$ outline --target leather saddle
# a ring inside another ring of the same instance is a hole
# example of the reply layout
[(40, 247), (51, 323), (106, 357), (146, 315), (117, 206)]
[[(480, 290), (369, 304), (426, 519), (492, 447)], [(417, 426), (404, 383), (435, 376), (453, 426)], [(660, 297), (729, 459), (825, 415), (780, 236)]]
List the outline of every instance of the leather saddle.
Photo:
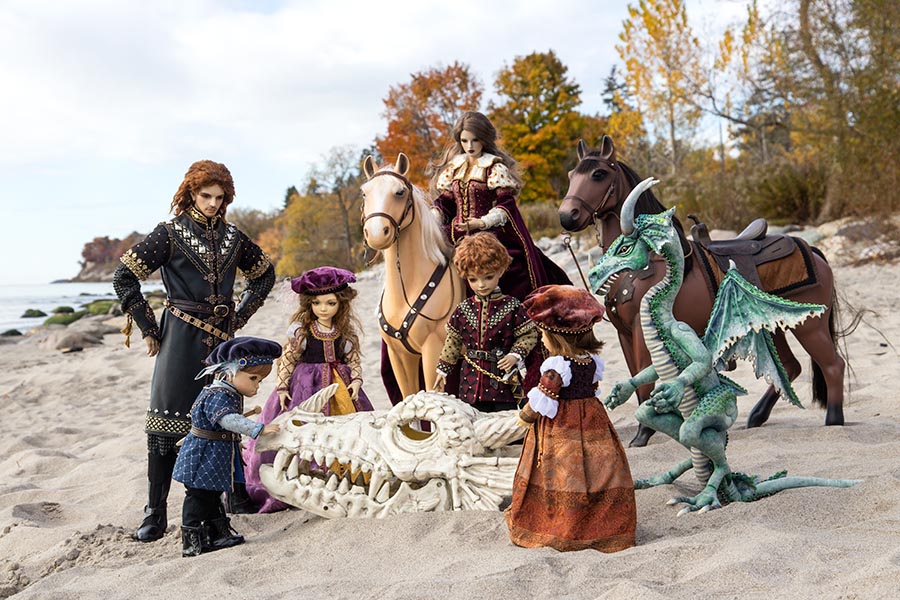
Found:
[(689, 216), (694, 222), (691, 228), (691, 237), (712, 256), (723, 273), (729, 269), (730, 261), (734, 261), (739, 273), (746, 279), (760, 288), (764, 289), (758, 273), (757, 266), (790, 256), (797, 248), (795, 238), (781, 234), (768, 235), (768, 224), (765, 218), (754, 219), (742, 232), (732, 239), (712, 241), (707, 226), (694, 215)]

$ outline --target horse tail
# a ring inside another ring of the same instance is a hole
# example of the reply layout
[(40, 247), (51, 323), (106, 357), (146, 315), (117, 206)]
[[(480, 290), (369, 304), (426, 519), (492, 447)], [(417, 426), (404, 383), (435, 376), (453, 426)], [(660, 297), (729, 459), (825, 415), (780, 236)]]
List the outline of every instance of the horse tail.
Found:
[[(838, 292), (836, 284), (832, 278), (831, 308), (828, 323), (829, 333), (836, 350), (844, 362), (848, 371), (852, 373), (852, 369), (844, 338), (852, 334), (863, 320), (866, 312), (872, 312), (865, 309), (857, 310)], [(821, 369), (815, 362), (811, 360), (813, 403), (821, 407), (827, 407), (827, 386), (824, 375)], [(845, 328), (842, 323), (842, 314), (845, 308), (853, 315), (850, 323)], [(811, 246), (812, 251), (821, 257), (827, 264), (827, 260), (823, 253), (818, 248)]]

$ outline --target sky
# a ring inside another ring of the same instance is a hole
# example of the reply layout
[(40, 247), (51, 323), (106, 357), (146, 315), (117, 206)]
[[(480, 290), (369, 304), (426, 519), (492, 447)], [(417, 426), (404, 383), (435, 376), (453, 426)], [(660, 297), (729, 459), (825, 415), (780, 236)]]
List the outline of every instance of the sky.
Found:
[[(123, 238), (133, 231), (147, 233), (159, 222), (169, 218), (169, 203), (191, 162), (206, 158), (227, 164), (236, 181), (235, 206), (269, 211), (282, 205), (286, 189), (301, 182), (334, 146), (366, 147), (386, 131), (382, 100), (392, 85), (408, 82), (412, 73), (461, 60), (481, 79), (490, 100), (495, 74), (520, 56), (553, 49), (582, 90), (582, 113), (601, 113), (603, 80), (619, 60), (615, 48), (627, 11), (627, 2), (604, 0), (429, 1), (287, 0), (0, 0), (0, 224), (0, 284), (44, 283), (77, 275), (83, 245), (95, 237)], [(688, 0), (688, 15), (695, 29), (710, 32), (744, 14), (745, 0)]]

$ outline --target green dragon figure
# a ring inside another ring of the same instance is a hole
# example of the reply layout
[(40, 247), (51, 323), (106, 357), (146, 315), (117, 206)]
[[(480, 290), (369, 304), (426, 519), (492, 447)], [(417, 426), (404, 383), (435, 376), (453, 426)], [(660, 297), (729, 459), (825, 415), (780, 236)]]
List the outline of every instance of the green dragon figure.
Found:
[(648, 267), (652, 252), (665, 258), (666, 276), (646, 293), (641, 303), (641, 326), (653, 364), (626, 381), (617, 383), (603, 402), (610, 410), (626, 401), (639, 386), (659, 380), (650, 398), (639, 407), (634, 416), (639, 422), (671, 437), (690, 450), (692, 456), (669, 471), (635, 482), (636, 490), (671, 483), (692, 467), (705, 488), (697, 496), (672, 498), (668, 504), (687, 503), (678, 514), (721, 508), (721, 502), (752, 501), (785, 489), (810, 486), (850, 487), (858, 481), (785, 476), (783, 471), (760, 483), (756, 477), (732, 472), (726, 459), (727, 432), (737, 417), (736, 397), (747, 391), (718, 372), (727, 362), (736, 358), (752, 360), (757, 377), (763, 377), (782, 391), (792, 404), (802, 408), (773, 346), (772, 331), (790, 328), (825, 312), (819, 304), (799, 304), (764, 292), (743, 278), (732, 264), (721, 285), (702, 341), (688, 325), (675, 319), (671, 310), (683, 278), (684, 255), (672, 222), (673, 208), (663, 213), (634, 216), (634, 206), (639, 196), (659, 181), (649, 177), (632, 191), (621, 210), (622, 235), (616, 239), (589, 274), (593, 292), (603, 296), (617, 277), (627, 270), (639, 271)]

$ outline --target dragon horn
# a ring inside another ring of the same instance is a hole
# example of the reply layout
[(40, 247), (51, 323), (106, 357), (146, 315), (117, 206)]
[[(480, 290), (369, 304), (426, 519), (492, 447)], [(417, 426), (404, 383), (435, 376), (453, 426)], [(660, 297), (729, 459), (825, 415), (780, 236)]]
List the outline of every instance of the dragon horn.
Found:
[(632, 234), (634, 230), (634, 211), (636, 202), (642, 193), (660, 182), (651, 176), (639, 183), (630, 193), (624, 202), (620, 215), (620, 223), (622, 232), (625, 236)]

